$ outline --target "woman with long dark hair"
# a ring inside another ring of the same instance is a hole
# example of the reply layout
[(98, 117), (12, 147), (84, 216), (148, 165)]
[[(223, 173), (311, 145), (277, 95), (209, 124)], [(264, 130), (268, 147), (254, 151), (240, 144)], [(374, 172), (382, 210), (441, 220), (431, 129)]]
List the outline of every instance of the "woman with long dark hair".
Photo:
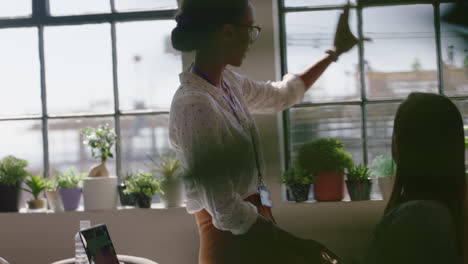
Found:
[(455, 104), (445, 97), (436, 94), (412, 93), (400, 106), (395, 117), (392, 150), (392, 155), (397, 167), (395, 182), (390, 200), (385, 210), (384, 217), (375, 229), (374, 236), (367, 259), (367, 263), (374, 263), (425, 264), (432, 263), (443, 264), (463, 263), (465, 236), (466, 190), (464, 131), (462, 117)]
[(277, 82), (259, 82), (253, 81), (226, 68), (229, 65), (237, 67), (241, 65), (249, 47), (259, 35), (261, 28), (255, 25), (255, 16), (253, 7), (249, 0), (183, 0), (176, 16), (177, 26), (172, 33), (172, 43), (175, 49), (182, 51), (195, 51), (195, 60), (191, 67), (180, 75), (181, 85), (174, 96), (170, 114), (170, 137), (172, 145), (187, 175), (184, 180), (187, 197), (187, 211), (195, 215), (200, 235), (199, 264), (239, 263), (284, 263), (298, 264), (307, 263), (337, 263), (337, 257), (317, 242), (300, 239), (280, 229), (275, 223), (271, 210), (271, 202), (268, 191), (263, 181), (265, 172), (259, 140), (258, 131), (250, 111), (280, 111), (301, 101), (305, 93), (332, 62), (336, 61), (341, 54), (351, 49), (358, 41), (349, 30), (348, 21), (349, 6), (341, 15), (333, 47), (324, 51), (324, 57), (300, 74), (289, 74)]

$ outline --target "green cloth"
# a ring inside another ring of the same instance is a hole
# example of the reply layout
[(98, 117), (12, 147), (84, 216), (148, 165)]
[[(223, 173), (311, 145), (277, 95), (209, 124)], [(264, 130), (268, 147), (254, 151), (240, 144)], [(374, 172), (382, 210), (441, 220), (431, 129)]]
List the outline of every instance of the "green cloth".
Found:
[(419, 200), (404, 203), (395, 208), (385, 215), (374, 231), (365, 264), (458, 264), (462, 262), (456, 245), (455, 229), (450, 211), (443, 205), (435, 201)]

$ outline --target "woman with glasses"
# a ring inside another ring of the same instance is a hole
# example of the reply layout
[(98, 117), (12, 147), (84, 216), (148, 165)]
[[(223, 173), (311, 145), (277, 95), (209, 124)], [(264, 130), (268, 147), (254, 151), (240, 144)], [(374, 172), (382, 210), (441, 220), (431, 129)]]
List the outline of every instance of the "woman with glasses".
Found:
[(349, 30), (348, 21), (349, 6), (340, 18), (334, 43), (321, 59), (300, 74), (288, 74), (279, 82), (257, 82), (228, 69), (227, 65), (240, 67), (249, 47), (259, 36), (261, 28), (255, 25), (254, 9), (249, 0), (183, 0), (176, 16), (177, 25), (172, 32), (172, 43), (174, 48), (180, 51), (195, 51), (195, 61), (187, 70), (180, 74), (181, 85), (172, 100), (170, 120), (170, 137), (172, 145), (186, 173), (184, 180), (187, 198), (187, 211), (195, 215), (200, 235), (199, 264), (237, 263), (288, 263), (292, 264), (313, 263), (338, 263), (337, 257), (317, 242), (298, 238), (277, 227), (271, 212), (271, 202), (268, 191), (263, 181), (264, 167), (257, 128), (250, 112), (257, 111), (281, 111), (301, 101), (305, 93), (326, 69), (333, 62), (343, 53), (351, 49), (358, 41)]

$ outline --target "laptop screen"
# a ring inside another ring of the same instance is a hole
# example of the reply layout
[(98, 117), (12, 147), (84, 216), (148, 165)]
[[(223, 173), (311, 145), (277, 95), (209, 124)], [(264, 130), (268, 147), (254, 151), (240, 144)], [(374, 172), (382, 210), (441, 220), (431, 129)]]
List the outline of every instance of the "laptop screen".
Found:
[(90, 228), (84, 229), (80, 231), (80, 236), (87, 254), (88, 258), (90, 264), (119, 264), (116, 253), (107, 229), (106, 225), (102, 224), (101, 225), (97, 225)]

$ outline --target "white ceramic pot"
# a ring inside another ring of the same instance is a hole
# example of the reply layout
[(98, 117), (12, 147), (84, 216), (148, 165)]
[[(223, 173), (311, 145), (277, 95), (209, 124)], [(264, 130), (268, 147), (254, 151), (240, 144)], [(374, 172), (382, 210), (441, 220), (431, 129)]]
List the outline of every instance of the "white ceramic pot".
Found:
[(393, 188), (395, 180), (395, 177), (379, 177), (378, 180), (378, 184), (383, 197), (384, 201), (388, 201), (391, 195)]
[(49, 207), (53, 212), (63, 212), (64, 210), (62, 202), (59, 195), (57, 191), (53, 191), (47, 190), (45, 192), (47, 199)]
[(116, 209), (117, 205), (117, 177), (113, 176), (108, 177), (86, 177), (83, 181), (83, 188), (84, 208), (86, 211), (97, 210), (109, 210)]
[(182, 181), (177, 179), (169, 182), (165, 182), (161, 187), (164, 193), (159, 195), (161, 199), (161, 200), (166, 208), (171, 207), (179, 207), (183, 206), (184, 202), (185, 195), (184, 194), (184, 186)]

